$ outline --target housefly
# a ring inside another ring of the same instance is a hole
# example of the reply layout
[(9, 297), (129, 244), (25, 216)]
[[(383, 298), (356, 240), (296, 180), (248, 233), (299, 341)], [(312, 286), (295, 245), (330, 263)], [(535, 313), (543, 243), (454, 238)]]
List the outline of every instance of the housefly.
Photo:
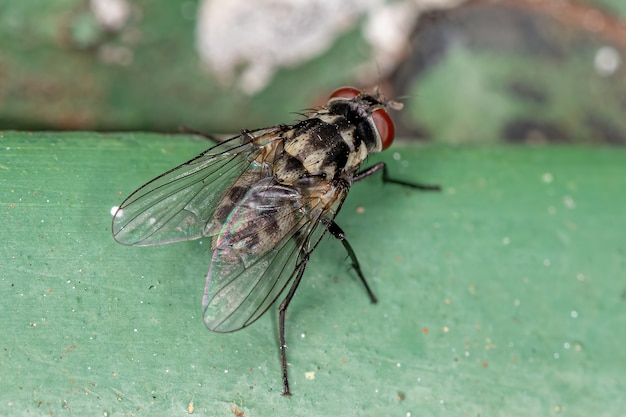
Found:
[(352, 184), (382, 170), (384, 181), (420, 189), (436, 190), (440, 187), (408, 183), (388, 178), (384, 162), (359, 170), (368, 155), (389, 148), (394, 138), (394, 126), (387, 109), (400, 107), (399, 103), (383, 100), (378, 93), (369, 94), (352, 87), (343, 87), (333, 93), (324, 107), (309, 112), (304, 119), (292, 125), (281, 125), (255, 130), (242, 130), (239, 135), (218, 144), (185, 163), (162, 174), (134, 191), (117, 209), (112, 222), (112, 234), (119, 243), (135, 246), (150, 246), (202, 238), (211, 238), (211, 260), (203, 296), (203, 319), (209, 329), (216, 332), (233, 332), (250, 325), (263, 315), (286, 289), (287, 293), (279, 307), (279, 341), (284, 395), (290, 395), (287, 368), (285, 333), (285, 314), (303, 275), (311, 254), (327, 231), (343, 244), (355, 270), (373, 303), (376, 299), (363, 274), (355, 253), (335, 219)]

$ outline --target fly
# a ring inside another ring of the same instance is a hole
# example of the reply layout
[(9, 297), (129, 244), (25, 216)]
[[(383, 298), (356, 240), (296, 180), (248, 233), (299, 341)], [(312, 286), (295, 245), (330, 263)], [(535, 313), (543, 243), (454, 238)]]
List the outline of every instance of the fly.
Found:
[(291, 395), (288, 380), (285, 335), (285, 313), (300, 282), (311, 254), (327, 231), (342, 243), (373, 304), (377, 301), (363, 274), (355, 253), (335, 219), (352, 184), (382, 170), (384, 181), (424, 190), (440, 190), (438, 186), (414, 184), (389, 178), (383, 161), (361, 171), (361, 166), (369, 154), (387, 149), (394, 139), (394, 126), (387, 109), (401, 107), (399, 103), (383, 100), (378, 93), (371, 95), (352, 87), (343, 87), (332, 93), (326, 106), (308, 113), (306, 118), (290, 126), (282, 125), (255, 130), (242, 130), (239, 135), (218, 144), (185, 163), (162, 174), (139, 188), (123, 201), (113, 217), (112, 234), (119, 243), (135, 246), (151, 246), (202, 238), (211, 238), (211, 259), (202, 302), (204, 324), (211, 330), (217, 332), (233, 332), (250, 325), (263, 315), (286, 289), (287, 294), (279, 306), (279, 345), (281, 357), (283, 395)]

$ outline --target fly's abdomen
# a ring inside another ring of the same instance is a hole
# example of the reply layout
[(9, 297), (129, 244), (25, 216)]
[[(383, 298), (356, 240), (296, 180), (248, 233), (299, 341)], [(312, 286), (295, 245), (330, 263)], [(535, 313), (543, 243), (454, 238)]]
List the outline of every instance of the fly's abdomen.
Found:
[[(215, 236), (213, 240), (213, 249), (218, 252), (223, 261), (233, 263), (241, 261), (246, 266), (248, 258), (257, 258), (277, 247), (278, 243), (290, 235), (302, 217), (296, 215), (301, 207), (301, 194), (294, 188), (276, 183), (272, 177), (268, 177), (253, 183), (241, 198), (237, 201), (231, 200), (232, 208), (226, 217), (220, 221), (221, 229)], [(225, 202), (223, 208), (229, 204)]]

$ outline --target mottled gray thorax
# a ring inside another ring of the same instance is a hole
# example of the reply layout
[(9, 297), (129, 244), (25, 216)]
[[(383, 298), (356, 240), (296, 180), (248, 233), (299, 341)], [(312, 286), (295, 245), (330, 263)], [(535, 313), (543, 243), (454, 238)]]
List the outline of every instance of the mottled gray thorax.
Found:
[(351, 183), (353, 176), (367, 156), (368, 152), (364, 142), (356, 138), (355, 134), (356, 126), (349, 123), (344, 116), (325, 113), (318, 113), (313, 117), (305, 120), (295, 125), (285, 135), (284, 149), (282, 155), (274, 162), (274, 174), (277, 181), (284, 184), (294, 184), (305, 178), (315, 178), (328, 181), (336, 180), (342, 178)]

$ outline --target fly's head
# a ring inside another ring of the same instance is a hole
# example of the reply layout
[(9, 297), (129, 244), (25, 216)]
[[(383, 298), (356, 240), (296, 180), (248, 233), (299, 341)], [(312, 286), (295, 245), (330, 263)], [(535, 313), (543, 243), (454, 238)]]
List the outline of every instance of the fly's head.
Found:
[(330, 97), (327, 106), (328, 111), (333, 114), (344, 116), (349, 124), (355, 128), (357, 139), (365, 143), (368, 153), (379, 152), (388, 148), (394, 140), (395, 126), (388, 112), (389, 109), (400, 110), (403, 104), (389, 100), (384, 100), (378, 92), (372, 95), (353, 87), (340, 87)]

